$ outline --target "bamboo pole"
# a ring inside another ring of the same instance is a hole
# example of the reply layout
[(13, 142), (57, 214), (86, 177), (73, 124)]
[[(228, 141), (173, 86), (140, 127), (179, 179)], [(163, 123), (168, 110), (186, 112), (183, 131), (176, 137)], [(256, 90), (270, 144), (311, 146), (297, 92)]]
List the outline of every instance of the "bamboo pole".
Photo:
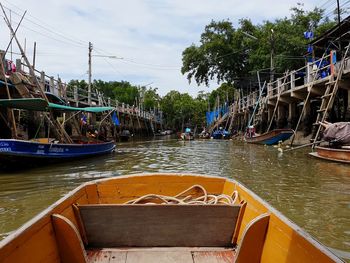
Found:
[[(278, 91), (278, 95), (275, 107), (272, 115), (271, 118), (268, 128), (266, 132), (266, 133), (269, 132), (272, 125), (273, 120), (276, 113), (276, 111), (278, 107), (279, 102), (282, 91), (278, 90), (276, 91)], [(285, 84), (288, 77), (288, 72), (289, 74), (288, 70), (285, 75), (285, 77), (283, 82), (281, 86), (280, 87), (280, 88), (284, 87)], [(278, 86), (277, 88), (279, 88)]]
[(312, 146), (318, 144), (322, 142), (324, 142), (324, 140), (320, 140), (322, 141), (318, 141), (302, 145), (292, 148), (286, 150), (283, 152), (287, 152), (300, 149), (308, 146)]
[[(1, 69), (4, 75), (4, 79), (6, 88), (6, 92), (9, 100), (11, 99), (11, 97), (10, 93), (6, 76), (6, 74), (3, 62), (5, 58), (5, 56), (4, 58), (5, 53), (0, 53), (0, 57), (1, 61), (0, 60), (1, 68)], [(8, 111), (10, 114), (10, 121), (12, 125), (11, 130), (11, 137), (16, 139), (17, 137), (17, 132), (15, 118), (13, 109), (8, 110)]]
[(11, 46), (11, 50), (12, 48), (12, 42), (14, 37), (17, 32), (17, 31), (19, 28), (25, 16), (27, 11), (25, 11), (20, 20), (14, 32), (14, 33), (13, 35), (11, 31), (11, 38), (9, 43), (6, 49), (5, 48), (5, 52), (4, 56), (5, 56), (10, 46)]
[[(44, 90), (43, 86), (41, 84), (37, 79), (33, 68), (29, 62), (29, 61), (20, 43), (19, 42), (17, 37), (10, 23), (9, 22), (7, 15), (4, 9), (2, 4), (0, 2), (0, 6), (2, 10), (4, 15), (4, 19), (8, 27), (12, 33), (15, 40), (16, 41), (19, 48), (22, 56), (26, 63), (33, 78), (35, 83), (39, 89), (42, 96), (47, 102), (49, 102)], [(68, 143), (72, 143), (73, 141), (72, 140), (61, 125), (57, 123), (58, 122), (54, 120), (50, 120), (50, 117), (45, 114), (46, 118), (47, 118), (52, 122), (57, 130), (61, 132), (62, 139)], [(51, 116), (52, 116), (52, 112), (50, 111)]]

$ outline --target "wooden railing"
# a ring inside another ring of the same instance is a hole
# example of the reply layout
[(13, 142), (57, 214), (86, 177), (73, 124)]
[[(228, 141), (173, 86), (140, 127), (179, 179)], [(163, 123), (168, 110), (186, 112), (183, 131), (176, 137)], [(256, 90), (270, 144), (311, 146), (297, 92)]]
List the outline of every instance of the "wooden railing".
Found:
[[(275, 98), (280, 94), (286, 93), (297, 90), (301, 88), (309, 86), (319, 82), (320, 83), (328, 81), (332, 73), (332, 68), (331, 55), (329, 54), (322, 59), (307, 63), (304, 67), (292, 71), (279, 78), (274, 81), (267, 84), (267, 92), (265, 96), (262, 97), (266, 100), (269, 100)], [(243, 112), (247, 110), (251, 107), (254, 107), (257, 102), (259, 96), (258, 91), (255, 91), (245, 96), (234, 102), (236, 106), (238, 112)], [(348, 57), (345, 62), (344, 73), (350, 72), (350, 57)], [(337, 67), (337, 63), (334, 66), (336, 73)], [(316, 77), (316, 72), (318, 72)]]
[[(71, 106), (77, 106), (81, 104), (88, 106), (89, 95), (87, 89), (81, 89), (77, 87), (73, 87), (73, 89), (68, 89), (68, 85), (66, 83), (62, 82), (60, 78), (55, 79), (55, 78), (46, 74), (42, 71), (35, 70), (38, 75), (36, 76), (43, 85), (45, 91), (52, 93), (57, 96), (64, 99), (64, 100), (74, 104), (76, 104)], [(105, 96), (104, 94), (93, 87), (90, 95), (91, 97), (92, 106), (106, 106), (115, 107), (118, 112), (128, 114), (151, 121), (158, 123), (162, 122), (162, 111), (146, 111), (141, 108), (122, 103)], [(27, 66), (22, 63), (20, 59), (16, 59), (16, 68), (23, 73), (29, 75)]]

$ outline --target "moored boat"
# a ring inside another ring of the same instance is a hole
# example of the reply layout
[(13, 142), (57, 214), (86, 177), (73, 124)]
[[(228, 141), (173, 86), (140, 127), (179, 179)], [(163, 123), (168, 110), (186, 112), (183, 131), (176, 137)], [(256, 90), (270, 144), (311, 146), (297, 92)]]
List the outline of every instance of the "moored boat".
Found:
[(121, 142), (125, 142), (129, 141), (130, 137), (132, 136), (129, 130), (125, 129), (127, 130), (122, 130), (119, 136), (119, 138)]
[[(99, 137), (99, 130), (89, 129), (86, 123), (79, 126), (77, 139), (70, 135), (65, 131), (64, 126), (58, 123), (55, 117), (51, 118), (47, 117), (47, 126), (46, 130), (49, 135), (51, 126), (56, 133), (56, 138), (36, 138), (18, 139), (19, 136), (8, 138), (0, 138), (0, 169), (21, 169), (34, 166), (94, 156), (111, 152), (115, 149), (115, 145), (113, 141), (102, 141), (107, 138), (101, 133)], [(115, 109), (112, 107), (90, 107), (80, 108), (59, 104), (49, 102), (40, 98), (21, 98), (17, 99), (0, 99), (0, 109), (18, 109), (26, 111), (31, 111), (44, 112), (51, 111), (58, 115), (63, 112), (75, 112), (75, 114), (82, 112), (95, 113), (111, 112)], [(87, 129), (84, 135), (82, 133), (83, 127)], [(38, 134), (40, 124), (37, 131)], [(101, 122), (99, 127), (101, 129)], [(28, 135), (23, 137), (29, 137)]]
[(229, 132), (225, 130), (217, 130), (213, 132), (212, 135), (213, 139), (229, 139), (230, 137), (230, 132)]
[(185, 140), (191, 141), (189, 140), (194, 140), (194, 136), (192, 132), (186, 132), (182, 133), (179, 133), (178, 135), (179, 139), (183, 140), (187, 141)]
[(238, 182), (221, 177), (216, 177), (185, 174), (145, 174), (102, 179), (86, 183), (74, 190), (38, 215), (0, 242), (0, 262), (167, 262), (262, 262), (343, 262), (339, 258), (253, 193)]
[(46, 142), (41, 141), (31, 141), (12, 139), (0, 139), (0, 168), (20, 168), (18, 167), (24, 168), (29, 166), (41, 165), (54, 162), (58, 162), (104, 154), (111, 152), (115, 149), (115, 145), (113, 141), (104, 142), (96, 140), (88, 141), (81, 141), (69, 144), (57, 143), (52, 139), (46, 139)]
[(316, 151), (314, 152), (308, 153), (312, 156), (322, 159), (332, 161), (345, 163), (349, 163), (350, 165), (350, 149), (346, 146), (344, 146), (340, 148), (336, 148), (326, 147), (317, 146), (315, 147)]
[(283, 142), (284, 141), (290, 138), (294, 133), (295, 132), (291, 129), (276, 129), (269, 132), (260, 135), (246, 136), (245, 137), (245, 141), (249, 143), (261, 144), (268, 145), (272, 145), (276, 144), (281, 141)]

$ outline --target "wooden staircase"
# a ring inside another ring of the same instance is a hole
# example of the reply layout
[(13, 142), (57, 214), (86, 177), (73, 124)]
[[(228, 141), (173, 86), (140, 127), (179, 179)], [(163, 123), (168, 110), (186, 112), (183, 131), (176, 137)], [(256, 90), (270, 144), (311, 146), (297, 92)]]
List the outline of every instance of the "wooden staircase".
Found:
[[(328, 117), (329, 113), (332, 108), (334, 101), (336, 95), (339, 88), (339, 84), (343, 74), (345, 63), (345, 58), (346, 58), (349, 51), (350, 43), (349, 43), (346, 49), (346, 51), (342, 59), (340, 66), (338, 70), (338, 73), (335, 81), (330, 81), (327, 83), (327, 87), (325, 92), (323, 96), (321, 97), (322, 99), (321, 105), (317, 115), (316, 121), (314, 125), (318, 126), (317, 131), (314, 137), (313, 136), (313, 141), (315, 142), (319, 139), (320, 133), (324, 126), (320, 125), (320, 122), (324, 122)], [(315, 144), (313, 144), (313, 149), (315, 146)]]

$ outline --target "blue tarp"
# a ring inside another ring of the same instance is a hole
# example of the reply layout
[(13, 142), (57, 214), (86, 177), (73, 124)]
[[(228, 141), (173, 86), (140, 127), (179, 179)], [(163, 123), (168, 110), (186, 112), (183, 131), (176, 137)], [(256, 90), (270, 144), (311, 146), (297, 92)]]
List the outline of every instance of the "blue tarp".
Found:
[(228, 106), (225, 104), (217, 110), (209, 112), (206, 112), (206, 116), (207, 126), (209, 126), (215, 122), (219, 117), (225, 115), (228, 111)]

